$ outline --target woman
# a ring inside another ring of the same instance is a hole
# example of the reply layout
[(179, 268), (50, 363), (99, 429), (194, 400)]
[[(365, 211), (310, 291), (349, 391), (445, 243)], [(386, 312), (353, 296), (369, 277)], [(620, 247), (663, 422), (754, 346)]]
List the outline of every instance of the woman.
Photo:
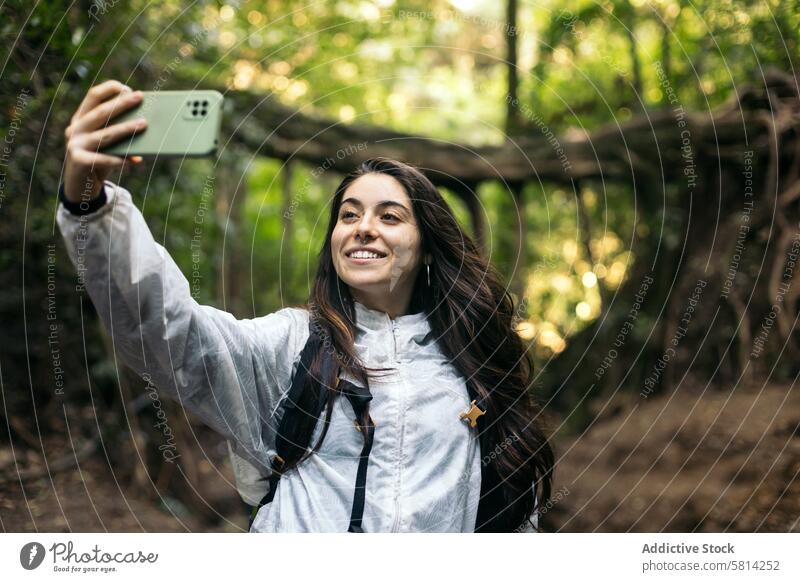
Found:
[(554, 456), (539, 426), (539, 411), (531, 397), (532, 369), (525, 345), (512, 328), (513, 305), (498, 277), (458, 225), (445, 201), (427, 178), (413, 167), (387, 159), (369, 160), (345, 178), (334, 194), (329, 224), (309, 304), (244, 321), (193, 300), (188, 283), (166, 251), (156, 243), (126, 190), (106, 180), (113, 167), (140, 162), (97, 153), (99, 147), (146, 128), (136, 121), (107, 125), (113, 116), (139, 103), (141, 96), (114, 80), (91, 89), (67, 128), (67, 155), (57, 220), (69, 253), (123, 361), (225, 436), (231, 444), (238, 487), (243, 499), (258, 507), (250, 531), (518, 531), (537, 519), (535, 506), (548, 504)]

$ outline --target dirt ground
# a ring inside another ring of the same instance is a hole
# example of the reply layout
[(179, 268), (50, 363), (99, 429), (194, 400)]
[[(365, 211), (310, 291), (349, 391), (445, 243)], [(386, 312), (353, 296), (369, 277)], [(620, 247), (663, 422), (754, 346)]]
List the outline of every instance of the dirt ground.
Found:
[(646, 399), (631, 394), (610, 403), (605, 414), (581, 438), (559, 441), (554, 500), (546, 515), (546, 527), (551, 531), (592, 532), (779, 532), (800, 531), (800, 394), (788, 386), (770, 385), (724, 392), (691, 383), (667, 395)]
[[(196, 439), (190, 446), (194, 447), (190, 461), (194, 474), (187, 475), (183, 468), (187, 463), (160, 464), (161, 470), (149, 476), (133, 447), (123, 446), (124, 454), (130, 457), (126, 466), (116, 459), (109, 463), (105, 458), (118, 456), (120, 452), (98, 447), (76, 466), (73, 455), (72, 464), (68, 468), (48, 472), (43, 465), (43, 457), (28, 450), (22, 455), (18, 444), (16, 467), (8, 444), (0, 450), (0, 504), (0, 527), (7, 532), (245, 532), (248, 524), (246, 507), (236, 492), (226, 447), (214, 433), (201, 427), (194, 427)], [(51, 465), (69, 457), (71, 450), (63, 446), (63, 438), (55, 435), (47, 439), (45, 448)], [(24, 477), (26, 472), (36, 472), (36, 477), (19, 479), (17, 467)], [(192, 492), (179, 499), (172, 495), (173, 491)], [(112, 465), (123, 469), (111, 470)]]
[[(670, 394), (644, 399), (632, 394), (612, 401), (591, 428), (579, 438), (556, 438), (557, 467), (553, 499), (543, 519), (545, 531), (594, 532), (660, 531), (677, 532), (800, 532), (800, 393), (778, 384), (725, 393), (693, 384)], [(46, 439), (47, 467), (42, 453), (19, 441), (0, 445), (0, 528), (7, 532), (238, 532), (247, 528), (246, 508), (236, 493), (225, 446), (208, 430), (196, 429), (195, 440), (182, 449), (195, 447), (189, 476), (177, 468), (163, 466), (157, 475), (148, 476), (134, 455), (126, 465), (117, 458), (120, 453), (101, 446), (78, 455), (77, 467), (69, 442), (57, 433)], [(197, 493), (176, 500), (169, 492), (192, 490)], [(126, 467), (126, 471), (112, 470), (109, 465)], [(123, 447), (125, 455), (132, 455), (132, 447)]]

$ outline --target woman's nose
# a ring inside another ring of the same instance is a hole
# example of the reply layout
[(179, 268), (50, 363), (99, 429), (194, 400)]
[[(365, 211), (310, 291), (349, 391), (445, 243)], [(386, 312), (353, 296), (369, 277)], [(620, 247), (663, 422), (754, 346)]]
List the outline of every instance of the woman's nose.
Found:
[(361, 219), (356, 226), (356, 237), (362, 239), (366, 237), (375, 238), (377, 235), (371, 213), (364, 213)]

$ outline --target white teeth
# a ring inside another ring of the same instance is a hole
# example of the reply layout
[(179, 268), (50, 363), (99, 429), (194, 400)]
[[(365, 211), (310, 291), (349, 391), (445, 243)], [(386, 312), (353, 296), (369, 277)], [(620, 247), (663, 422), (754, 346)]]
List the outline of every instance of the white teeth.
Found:
[(372, 259), (370, 258), (380, 258), (380, 256), (376, 253), (368, 251), (355, 251), (350, 254), (350, 258)]

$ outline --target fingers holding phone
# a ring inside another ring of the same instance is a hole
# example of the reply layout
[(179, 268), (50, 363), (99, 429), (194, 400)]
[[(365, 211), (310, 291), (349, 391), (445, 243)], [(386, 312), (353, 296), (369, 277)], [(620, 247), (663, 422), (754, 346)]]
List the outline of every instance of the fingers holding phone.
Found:
[[(114, 155), (139, 155), (152, 158), (173, 157), (183, 158), (213, 156), (218, 148), (224, 96), (216, 90), (197, 89), (187, 90), (165, 90), (144, 92), (140, 107), (124, 112), (119, 116), (118, 121), (131, 121), (146, 116), (150, 130), (118, 141), (102, 149), (103, 153)], [(99, 112), (97, 119), (101, 120), (115, 112), (117, 106), (111, 103), (108, 108)], [(121, 96), (122, 104), (127, 97)]]
[(128, 163), (138, 164), (143, 160), (140, 156), (127, 157), (99, 152), (110, 144), (145, 130), (148, 123), (143, 119), (131, 119), (111, 125), (110, 120), (142, 103), (142, 93), (131, 89), (118, 81), (111, 80), (92, 87), (87, 93), (71, 120), (70, 125), (65, 129), (66, 147), (64, 186), (64, 193), (68, 200), (75, 202), (88, 201), (96, 197), (99, 193), (104, 181), (112, 170)]

